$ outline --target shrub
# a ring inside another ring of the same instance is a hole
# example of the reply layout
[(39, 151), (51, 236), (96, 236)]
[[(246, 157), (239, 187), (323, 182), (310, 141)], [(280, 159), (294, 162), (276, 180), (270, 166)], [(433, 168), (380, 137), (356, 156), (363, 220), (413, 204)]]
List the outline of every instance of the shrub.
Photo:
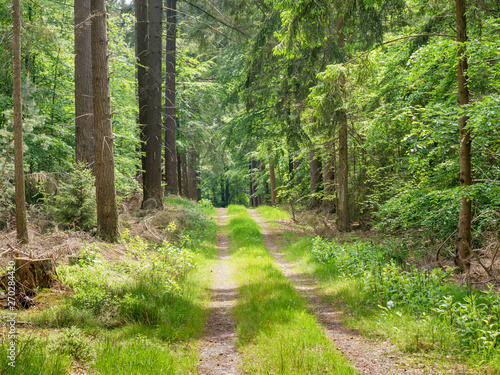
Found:
[(79, 229), (94, 233), (96, 229), (96, 204), (94, 178), (90, 170), (85, 169), (83, 165), (77, 165), (70, 173), (68, 177), (68, 182), (61, 182), (60, 187), (60, 194), (55, 197), (53, 201), (55, 219), (68, 228)]

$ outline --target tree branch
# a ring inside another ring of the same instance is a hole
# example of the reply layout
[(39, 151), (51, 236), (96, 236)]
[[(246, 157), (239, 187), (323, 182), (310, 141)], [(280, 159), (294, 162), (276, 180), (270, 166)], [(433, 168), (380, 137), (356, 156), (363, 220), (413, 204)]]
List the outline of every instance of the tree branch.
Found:
[(406, 39), (422, 37), (429, 36), (436, 36), (447, 37), (456, 38), (456, 35), (447, 34), (433, 33), (429, 33), (425, 34), (420, 34), (412, 35), (401, 37), (384, 42), (379, 45), (376, 46), (369, 50), (364, 52), (348, 61), (346, 62), (341, 65), (346, 66), (351, 63), (355, 61), (374, 50), (379, 47), (385, 45), (398, 41)]
[(197, 18), (180, 11), (176, 9), (173, 9), (168, 7), (164, 7), (164, 9), (170, 10), (179, 13), (177, 14), (181, 14), (189, 18), (191, 18), (200, 23), (205, 25), (209, 27), (218, 33), (222, 35), (228, 39), (234, 42), (235, 42), (234, 39), (231, 38), (227, 35), (222, 32), (216, 28), (204, 22), (197, 19)]
[(252, 38), (251, 37), (250, 35), (241, 30), (235, 26), (231, 25), (216, 17), (207, 11), (198, 6), (199, 5), (194, 4), (187, 0), (181, 0), (183, 1), (189, 5), (199, 10), (223, 25), (236, 31), (240, 33), (248, 39)]

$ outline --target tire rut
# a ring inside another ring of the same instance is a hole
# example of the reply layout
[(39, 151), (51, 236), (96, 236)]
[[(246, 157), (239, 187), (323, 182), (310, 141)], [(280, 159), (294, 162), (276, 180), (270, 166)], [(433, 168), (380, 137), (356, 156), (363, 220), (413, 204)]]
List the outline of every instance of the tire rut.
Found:
[(389, 342), (377, 342), (368, 340), (345, 326), (341, 322), (342, 313), (333, 308), (317, 285), (317, 280), (310, 276), (298, 273), (294, 269), (295, 265), (285, 260), (274, 239), (280, 234), (271, 229), (268, 223), (258, 215), (256, 210), (248, 210), (255, 221), (260, 225), (264, 238), (264, 242), (282, 269), (285, 276), (294, 283), (295, 287), (306, 300), (311, 311), (323, 325), (326, 336), (334, 342), (337, 347), (353, 364), (354, 368), (362, 374), (377, 375), (395, 375), (399, 374), (416, 375), (435, 375), (444, 373), (434, 369), (427, 369), (415, 368), (410, 365), (410, 357), (400, 352)]
[[(200, 343), (199, 353), (201, 358), (199, 364), (198, 373), (204, 375), (221, 374), (234, 375), (239, 374), (240, 357), (236, 347), (236, 341), (237, 337), (235, 328), (236, 326), (231, 312), (235, 305), (238, 297), (237, 288), (237, 284), (233, 281), (229, 265), (230, 254), (228, 254), (229, 246), (229, 241), (226, 235), (218, 234), (217, 245), (219, 249), (219, 260), (212, 270), (213, 274), (213, 284), (211, 288), (213, 295), (209, 308), (210, 310), (210, 316), (206, 323), (205, 334)], [(217, 220), (220, 227), (224, 226), (227, 217), (225, 213), (225, 209), (218, 209), (218, 213)]]

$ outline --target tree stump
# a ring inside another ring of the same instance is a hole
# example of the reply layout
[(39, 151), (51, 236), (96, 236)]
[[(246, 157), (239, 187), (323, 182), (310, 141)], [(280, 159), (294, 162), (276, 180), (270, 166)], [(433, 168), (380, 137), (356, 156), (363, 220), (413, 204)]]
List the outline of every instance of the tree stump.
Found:
[(15, 258), (16, 278), (18, 285), (22, 290), (26, 295), (31, 296), (35, 295), (39, 289), (47, 288), (51, 288), (55, 278), (55, 268), (53, 260), (49, 258), (45, 259)]

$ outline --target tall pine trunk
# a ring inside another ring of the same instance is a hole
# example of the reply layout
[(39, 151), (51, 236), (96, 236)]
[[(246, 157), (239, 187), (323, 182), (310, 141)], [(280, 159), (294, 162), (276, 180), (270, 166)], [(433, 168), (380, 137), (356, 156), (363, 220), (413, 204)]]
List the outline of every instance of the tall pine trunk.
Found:
[(196, 169), (197, 169), (195, 152), (193, 148), (191, 148), (188, 152), (188, 195), (189, 199), (196, 200)]
[[(468, 62), (465, 53), (465, 44), (467, 40), (466, 7), (466, 0), (456, 0), (457, 41), (461, 44), (458, 51), (458, 98), (460, 107), (469, 103), (469, 90), (467, 84), (467, 76)], [(464, 195), (461, 199), (461, 204), (458, 228), (457, 251), (457, 256), (456, 263), (463, 271), (468, 271), (470, 267), (471, 247), (471, 234), (472, 202), (469, 195)], [(470, 186), (472, 182), (471, 167), (471, 139), (470, 132), (466, 127), (468, 118), (465, 114), (459, 120), (460, 144), (460, 187)]]
[(92, 72), (94, 119), (96, 194), (98, 236), (109, 242), (116, 242), (119, 238), (118, 217), (115, 182), (114, 166), (114, 141), (112, 127), (112, 123), (109, 76), (109, 62), (106, 9), (106, 0), (91, 0), (92, 25), (91, 29), (92, 51)]
[(324, 190), (322, 204), (322, 211), (329, 213), (333, 213), (335, 210), (335, 200), (334, 196), (335, 192), (335, 175), (336, 161), (335, 152), (336, 154), (335, 140), (331, 139), (326, 145), (324, 150), (323, 161), (323, 172)]
[(135, 33), (136, 39), (135, 43), (137, 66), (137, 87), (138, 109), (138, 117), (137, 119), (140, 135), (141, 166), (142, 182), (144, 187), (145, 155), (145, 128), (147, 121), (148, 92), (147, 88), (146, 75), (148, 49), (148, 0), (135, 0), (135, 5), (136, 27)]
[[(338, 220), (338, 227), (340, 231), (350, 231), (349, 207), (348, 184), (348, 120), (346, 110), (342, 107), (339, 111), (339, 168), (338, 179), (339, 185)], [(345, 36), (342, 31), (343, 25), (343, 19), (342, 17), (338, 19), (337, 30), (337, 45), (340, 50), (344, 50), (345, 44)], [(344, 93), (346, 81), (345, 75), (342, 72), (339, 81), (340, 86), (340, 91)], [(346, 99), (344, 94), (342, 94), (342, 101)]]
[(164, 120), (165, 132), (165, 167), (166, 193), (175, 195), (179, 194), (178, 183), (177, 149), (176, 148), (176, 124), (177, 120), (176, 113), (176, 43), (177, 21), (177, 15), (176, 10), (177, 0), (167, 0), (167, 8), (166, 12), (167, 16), (166, 37), (166, 67), (165, 90), (165, 116)]
[(90, 0), (74, 0), (74, 34), (75, 56), (74, 60), (75, 82), (75, 159), (77, 163), (83, 163), (94, 171), (94, 131), (92, 75), (91, 35)]
[(14, 132), (15, 166), (15, 195), (17, 240), (21, 243), (28, 243), (29, 241), (27, 226), (25, 196), (24, 165), (23, 156), (23, 132), (22, 109), (21, 76), (21, 21), (20, 0), (13, 0), (13, 90)]
[(344, 109), (340, 109), (340, 116), (339, 139), (339, 171), (338, 175), (339, 179), (339, 205), (338, 209), (339, 215), (338, 226), (341, 231), (350, 231), (349, 212), (348, 202), (349, 200), (348, 193), (348, 126), (347, 115)]
[(162, 81), (161, 77), (162, 59), (162, 0), (149, 0), (148, 7), (148, 52), (147, 63), (148, 69), (146, 75), (147, 89), (148, 93), (147, 120), (144, 130), (145, 146), (145, 168), (143, 182), (143, 203), (151, 199), (155, 200), (157, 207), (163, 207), (162, 168), (162, 109), (161, 105), (162, 93)]
[(319, 198), (315, 194), (319, 192), (321, 181), (321, 163), (319, 159), (318, 151), (314, 147), (310, 151), (310, 195), (311, 193), (310, 208), (314, 209), (319, 207), (321, 202)]
[(270, 150), (269, 151), (269, 171), (270, 175), (271, 195), (271, 205), (274, 206), (276, 205), (277, 195), (277, 188), (275, 172), (274, 160)]

